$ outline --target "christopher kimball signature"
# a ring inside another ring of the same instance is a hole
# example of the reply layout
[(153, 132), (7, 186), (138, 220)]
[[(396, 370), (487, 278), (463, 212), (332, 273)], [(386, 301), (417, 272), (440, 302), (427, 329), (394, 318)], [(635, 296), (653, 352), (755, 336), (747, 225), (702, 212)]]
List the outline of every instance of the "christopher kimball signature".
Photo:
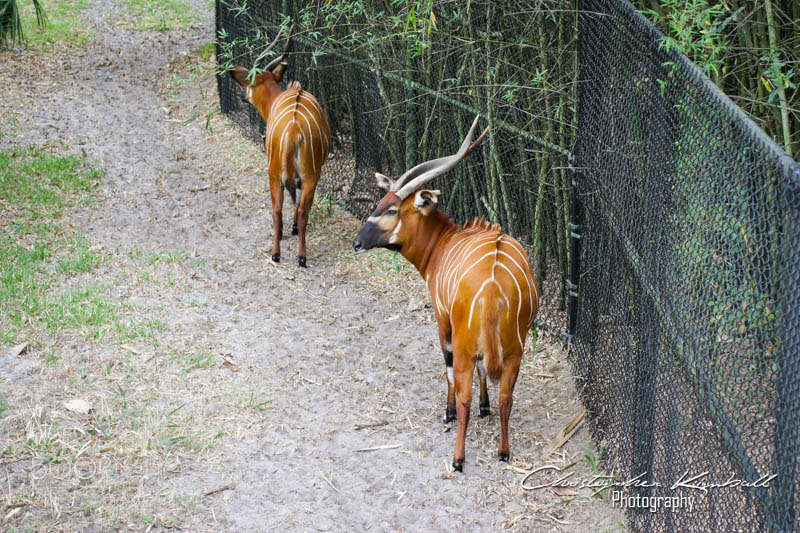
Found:
[(526, 474), (521, 481), (521, 487), (525, 490), (535, 490), (550, 487), (567, 487), (577, 489), (590, 489), (595, 495), (609, 488), (664, 488), (673, 491), (683, 489), (707, 493), (712, 490), (740, 487), (747, 488), (769, 488), (769, 484), (778, 474), (765, 475), (755, 480), (739, 479), (732, 474), (723, 481), (717, 481), (711, 476), (711, 472), (707, 471), (695, 474), (687, 470), (676, 480), (667, 483), (657, 480), (647, 481), (647, 472), (643, 472), (636, 476), (629, 479), (622, 479), (615, 475), (597, 475), (585, 478), (577, 478), (575, 472), (566, 473), (554, 480), (535, 484), (532, 478), (537, 474), (545, 472), (561, 472), (560, 467), (553, 465), (545, 465), (534, 469)]

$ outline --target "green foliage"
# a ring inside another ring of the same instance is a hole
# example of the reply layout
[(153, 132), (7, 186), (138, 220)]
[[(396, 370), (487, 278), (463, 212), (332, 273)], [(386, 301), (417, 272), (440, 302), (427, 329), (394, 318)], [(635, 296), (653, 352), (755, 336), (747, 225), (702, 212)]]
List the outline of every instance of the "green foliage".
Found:
[(721, 54), (729, 45), (728, 36), (724, 31), (727, 26), (740, 15), (744, 8), (740, 8), (728, 15), (721, 4), (710, 3), (709, 0), (692, 0), (687, 1), (667, 0), (662, 2), (667, 14), (662, 18), (657, 11), (645, 10), (644, 13), (650, 15), (656, 24), (663, 22), (668, 26), (669, 31), (662, 44), (667, 50), (674, 48), (686, 55), (710, 77), (718, 77), (723, 64)]
[(662, 46), (668, 49), (676, 49), (687, 56), (789, 153), (795, 157), (800, 153), (800, 93), (797, 89), (800, 82), (800, 34), (797, 23), (800, 18), (800, 3), (790, 0), (758, 0), (751, 2), (712, 0), (637, 0), (633, 3), (666, 34)]
[[(0, 0), (0, 46), (4, 45), (6, 41), (19, 42), (23, 42), (25, 38), (24, 34), (24, 30), (17, 0)], [(31, 4), (34, 11), (36, 22), (39, 28), (44, 28), (47, 23), (47, 16), (39, 0), (31, 0)]]

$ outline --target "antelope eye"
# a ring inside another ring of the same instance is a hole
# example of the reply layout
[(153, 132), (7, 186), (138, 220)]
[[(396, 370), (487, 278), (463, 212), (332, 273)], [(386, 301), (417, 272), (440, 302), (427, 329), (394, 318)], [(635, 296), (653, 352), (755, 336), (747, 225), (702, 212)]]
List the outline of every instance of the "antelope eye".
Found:
[(390, 209), (385, 213), (386, 215), (393, 216), (397, 214), (397, 209)]

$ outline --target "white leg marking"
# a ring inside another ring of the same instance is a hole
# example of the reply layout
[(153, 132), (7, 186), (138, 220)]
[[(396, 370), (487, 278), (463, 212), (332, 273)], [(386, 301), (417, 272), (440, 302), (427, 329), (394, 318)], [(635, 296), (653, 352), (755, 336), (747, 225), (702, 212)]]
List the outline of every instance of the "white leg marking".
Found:
[(482, 359), (478, 359), (477, 363), (477, 367), (478, 373), (481, 379), (481, 380), (485, 381), (486, 379), (487, 372), (485, 366), (483, 357)]
[(454, 386), (454, 382), (453, 367), (449, 366), (447, 366), (447, 378), (449, 383), (451, 387)]

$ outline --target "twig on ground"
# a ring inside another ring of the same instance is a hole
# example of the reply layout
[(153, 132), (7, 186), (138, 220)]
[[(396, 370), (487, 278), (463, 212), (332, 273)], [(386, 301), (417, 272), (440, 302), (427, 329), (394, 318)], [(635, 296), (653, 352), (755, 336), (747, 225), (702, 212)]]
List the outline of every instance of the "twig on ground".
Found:
[(401, 444), (392, 444), (388, 445), (383, 445), (355, 450), (357, 452), (361, 452), (374, 451), (386, 449), (395, 449), (401, 447)]
[(388, 421), (380, 421), (380, 422), (368, 424), (355, 424), (354, 429), (356, 430), (360, 430), (370, 428), (383, 426), (388, 425)]
[(221, 492), (229, 490), (233, 490), (235, 487), (235, 483), (231, 483), (211, 490), (204, 493), (203, 496), (207, 497), (208, 496)]

